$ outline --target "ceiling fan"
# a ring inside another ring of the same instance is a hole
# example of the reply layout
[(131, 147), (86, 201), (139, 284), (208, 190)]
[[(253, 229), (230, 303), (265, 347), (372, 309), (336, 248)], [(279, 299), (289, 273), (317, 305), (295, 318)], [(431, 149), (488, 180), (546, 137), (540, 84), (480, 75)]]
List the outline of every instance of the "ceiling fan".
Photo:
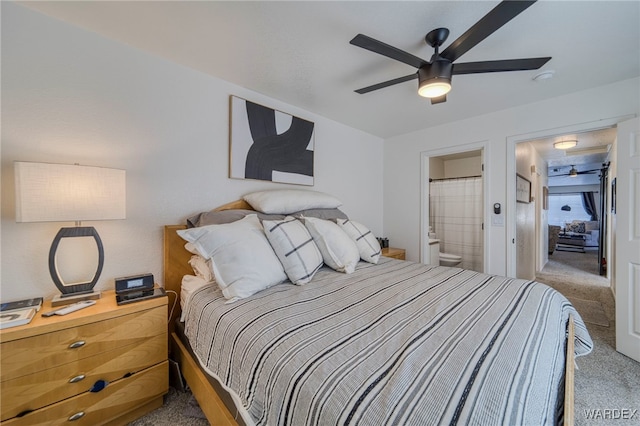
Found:
[(451, 90), (451, 80), (453, 75), (540, 69), (551, 57), (486, 61), (462, 63), (453, 63), (461, 56), (533, 4), (536, 1), (505, 0), (500, 3), (467, 31), (440, 53), (439, 49), (448, 37), (450, 31), (446, 28), (438, 28), (431, 31), (425, 37), (426, 42), (436, 50), (429, 61), (420, 58), (409, 53), (362, 34), (358, 34), (349, 43), (417, 68), (417, 72), (408, 75), (359, 89), (354, 91), (362, 94), (418, 78), (419, 84), (418, 95), (430, 98), (432, 104), (446, 102), (446, 94)]
[[(577, 177), (578, 175), (585, 174), (590, 174), (597, 173), (601, 172), (601, 169), (597, 169), (578, 171), (573, 164), (572, 166), (571, 164), (571, 168), (568, 173), (560, 173), (551, 175), (550, 173), (549, 177), (567, 176), (572, 177)], [(560, 171), (560, 169), (555, 167), (552, 171), (556, 173)]]

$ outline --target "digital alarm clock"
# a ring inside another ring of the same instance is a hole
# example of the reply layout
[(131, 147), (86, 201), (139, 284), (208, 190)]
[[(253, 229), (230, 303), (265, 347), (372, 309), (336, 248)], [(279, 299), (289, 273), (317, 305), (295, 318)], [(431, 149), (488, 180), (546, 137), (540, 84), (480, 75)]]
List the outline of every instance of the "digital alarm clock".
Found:
[(135, 290), (148, 290), (154, 288), (154, 281), (153, 274), (143, 274), (139, 275), (117, 278), (115, 280), (115, 289), (117, 293), (125, 292)]

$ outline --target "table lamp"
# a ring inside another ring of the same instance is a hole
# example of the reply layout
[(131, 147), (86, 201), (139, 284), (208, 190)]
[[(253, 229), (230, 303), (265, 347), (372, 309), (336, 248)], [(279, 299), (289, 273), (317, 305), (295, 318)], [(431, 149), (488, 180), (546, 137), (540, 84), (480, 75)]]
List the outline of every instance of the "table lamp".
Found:
[[(53, 298), (51, 306), (58, 306), (83, 300), (100, 298), (100, 293), (92, 290), (98, 280), (104, 265), (104, 251), (101, 239), (93, 226), (81, 226), (81, 221), (126, 219), (126, 203), (125, 170), (76, 165), (24, 162), (15, 162), (16, 222), (76, 222), (74, 227), (61, 228), (53, 240), (49, 253), (49, 270), (54, 283), (61, 293)], [(59, 245), (63, 238), (92, 237), (97, 246), (98, 254), (97, 269), (92, 281), (67, 284), (63, 281), (58, 270), (56, 255)]]

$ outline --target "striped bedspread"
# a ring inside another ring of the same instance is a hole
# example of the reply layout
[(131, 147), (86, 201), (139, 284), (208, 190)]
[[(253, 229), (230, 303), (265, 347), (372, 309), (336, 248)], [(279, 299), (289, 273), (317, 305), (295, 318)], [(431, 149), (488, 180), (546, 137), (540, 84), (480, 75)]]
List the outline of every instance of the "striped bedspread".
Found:
[(232, 391), (256, 425), (429, 425), (433, 424), (518, 425), (542, 425), (555, 423), (557, 405), (562, 403), (566, 325), (570, 312), (575, 316), (576, 330), (576, 355), (584, 355), (592, 349), (592, 341), (579, 315), (560, 293), (539, 283), (489, 275), (455, 268), (432, 267), (417, 263), (382, 258), (377, 266), (361, 262), (353, 274), (347, 275), (323, 268), (309, 284), (299, 287), (286, 282), (243, 300), (227, 305), (216, 285), (209, 285), (194, 293), (187, 308), (186, 333), (202, 365)]

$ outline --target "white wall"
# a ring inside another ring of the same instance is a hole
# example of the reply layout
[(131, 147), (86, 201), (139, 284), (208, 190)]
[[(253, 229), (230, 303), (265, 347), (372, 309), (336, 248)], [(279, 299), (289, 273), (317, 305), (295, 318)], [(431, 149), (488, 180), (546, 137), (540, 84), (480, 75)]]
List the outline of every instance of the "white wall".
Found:
[(305, 188), (331, 193), (344, 201), (343, 211), (369, 226), (374, 233), (382, 234), (383, 143), (381, 139), (207, 75), (172, 63), (45, 16), (12, 3), (2, 2), (2, 141), (1, 294), (1, 300), (38, 296), (53, 296), (57, 291), (49, 276), (47, 258), (50, 244), (58, 229), (68, 223), (15, 223), (13, 164), (15, 160), (93, 165), (125, 169), (127, 173), (127, 220), (91, 223), (102, 237), (105, 251), (105, 266), (97, 289), (112, 288), (115, 277), (150, 271), (162, 282), (162, 225), (182, 223), (186, 217), (236, 199), (253, 190), (282, 188), (288, 185), (228, 178), (229, 95), (233, 94), (315, 122), (315, 186)]
[(445, 177), (450, 178), (474, 176), (478, 176), (482, 175), (482, 158), (479, 154), (478, 156), (449, 160), (444, 161)]
[(544, 193), (543, 188), (548, 186), (548, 166), (546, 161), (542, 158), (538, 152), (534, 150), (534, 163), (537, 171), (533, 174), (536, 184), (535, 191), (536, 225), (536, 248), (537, 252), (536, 261), (536, 271), (541, 271), (548, 261), (548, 223), (548, 210), (544, 210)]
[(536, 208), (535, 197), (537, 184), (535, 175), (531, 173), (531, 165), (535, 163), (535, 150), (531, 143), (519, 143), (516, 147), (516, 172), (531, 183), (531, 196), (535, 199), (528, 203), (516, 203), (516, 252), (517, 260), (516, 277), (520, 278), (531, 279), (535, 278), (536, 252)]
[[(446, 148), (482, 141), (488, 141), (485, 153), (485, 175), (489, 188), (485, 197), (486, 211), (485, 217), (491, 218), (490, 207), (496, 202), (501, 203), (507, 215), (513, 215), (512, 207), (506, 205), (506, 179), (515, 179), (515, 176), (506, 177), (507, 163), (507, 138), (545, 131), (554, 134), (553, 129), (639, 113), (640, 79), (637, 78), (511, 109), (488, 114), (387, 139), (384, 148), (384, 225), (385, 233), (394, 240), (394, 245), (406, 248), (408, 260), (418, 260), (420, 247), (420, 175), (421, 171), (420, 152)], [(487, 225), (485, 237), (490, 241), (487, 253), (488, 265), (486, 272), (496, 274), (506, 274), (507, 231), (504, 225)]]
[[(618, 173), (616, 160), (618, 155), (617, 142), (617, 137), (609, 153), (608, 160), (611, 162), (608, 175), (608, 182), (609, 195), (606, 201), (606, 206), (608, 227), (606, 236), (607, 242), (607, 249), (605, 256), (607, 263), (607, 277), (610, 280), (612, 292), (616, 295), (616, 283), (615, 264), (614, 260), (616, 256), (617, 220), (617, 214), (612, 211), (613, 204), (612, 182), (616, 180)], [(620, 196), (616, 187), (616, 197)]]
[(446, 160), (441, 157), (429, 157), (429, 177), (433, 179), (452, 178), (474, 176), (482, 174), (482, 155), (477, 155), (479, 156)]
[(439, 157), (429, 157), (429, 178), (434, 179), (440, 179), (445, 178), (445, 169), (444, 165), (445, 163), (443, 159)]
[(516, 145), (516, 171), (531, 182), (531, 191), (532, 199), (530, 203), (516, 203), (516, 225), (517, 263), (516, 274), (517, 278), (534, 279), (537, 271), (541, 271), (548, 260), (548, 211), (543, 209), (543, 187), (548, 185), (548, 166), (532, 144), (525, 142)]

